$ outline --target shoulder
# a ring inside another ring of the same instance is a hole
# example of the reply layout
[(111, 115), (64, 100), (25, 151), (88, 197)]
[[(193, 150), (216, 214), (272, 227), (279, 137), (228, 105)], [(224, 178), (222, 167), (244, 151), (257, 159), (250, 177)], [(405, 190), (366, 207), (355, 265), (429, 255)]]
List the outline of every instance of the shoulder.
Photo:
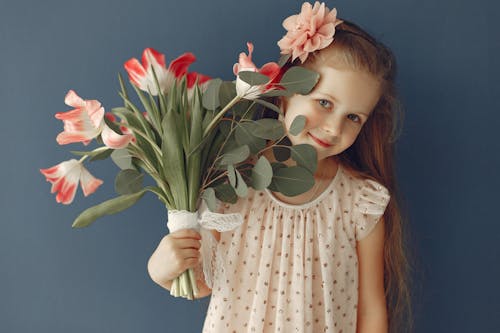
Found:
[(388, 190), (382, 183), (378, 181), (362, 175), (356, 173), (346, 168), (343, 168), (343, 175), (344, 173), (343, 181), (348, 183), (350, 191), (352, 191), (355, 202), (355, 204), (362, 205), (375, 204), (386, 205), (390, 198), (390, 194)]
[(356, 240), (360, 240), (369, 234), (373, 230), (377, 223), (382, 217), (390, 201), (391, 196), (387, 188), (378, 181), (365, 177), (360, 176), (346, 170), (345, 173), (348, 184), (349, 191), (352, 192), (353, 217), (353, 221), (355, 225)]

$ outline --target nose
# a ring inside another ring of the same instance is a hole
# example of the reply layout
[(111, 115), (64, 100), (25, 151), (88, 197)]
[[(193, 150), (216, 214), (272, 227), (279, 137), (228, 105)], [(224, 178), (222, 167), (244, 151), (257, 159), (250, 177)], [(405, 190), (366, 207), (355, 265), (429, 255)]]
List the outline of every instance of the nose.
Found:
[(321, 127), (323, 131), (329, 135), (334, 137), (338, 137), (341, 135), (343, 128), (343, 124), (344, 124), (343, 120), (336, 116), (336, 115), (333, 114), (329, 116), (331, 117), (327, 117)]

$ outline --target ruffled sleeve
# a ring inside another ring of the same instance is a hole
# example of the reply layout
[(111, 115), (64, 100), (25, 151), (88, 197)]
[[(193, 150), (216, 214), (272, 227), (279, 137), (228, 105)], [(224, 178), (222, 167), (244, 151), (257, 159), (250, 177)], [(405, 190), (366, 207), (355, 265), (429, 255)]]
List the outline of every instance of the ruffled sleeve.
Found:
[(390, 200), (390, 196), (388, 191), (384, 186), (373, 180), (366, 179), (362, 181), (361, 188), (357, 195), (354, 209), (356, 213), (354, 218), (356, 240), (360, 240), (367, 236), (373, 229), (384, 213), (387, 206)]

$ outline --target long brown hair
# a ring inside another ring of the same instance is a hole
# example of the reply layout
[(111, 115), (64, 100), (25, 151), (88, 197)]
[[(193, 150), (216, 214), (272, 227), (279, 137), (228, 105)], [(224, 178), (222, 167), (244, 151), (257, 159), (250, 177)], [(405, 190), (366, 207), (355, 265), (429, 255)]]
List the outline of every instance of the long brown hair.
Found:
[(391, 199), (384, 214), (385, 232), (384, 259), (384, 280), (390, 330), (392, 332), (404, 332), (412, 330), (411, 300), (410, 285), (410, 267), (407, 255), (405, 232), (405, 223), (406, 219), (401, 212), (399, 195), (396, 183), (396, 174), (394, 162), (395, 143), (400, 131), (402, 120), (402, 110), (398, 100), (395, 84), (396, 72), (396, 62), (392, 51), (358, 26), (345, 20), (337, 26), (333, 42), (326, 48), (311, 54), (303, 66), (312, 68), (316, 65), (344, 66), (350, 69), (363, 71), (368, 73), (380, 81), (381, 95), (379, 100), (353, 145), (336, 157), (339, 161), (356, 176), (375, 180), (384, 185), (391, 194)]

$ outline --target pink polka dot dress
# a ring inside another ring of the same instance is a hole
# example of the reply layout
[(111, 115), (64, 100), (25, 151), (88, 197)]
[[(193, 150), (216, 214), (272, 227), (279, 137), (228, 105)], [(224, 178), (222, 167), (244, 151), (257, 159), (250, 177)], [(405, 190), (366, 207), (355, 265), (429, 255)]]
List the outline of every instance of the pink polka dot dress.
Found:
[(350, 175), (348, 171), (339, 166), (337, 173), (325, 191), (312, 201), (301, 205), (291, 205), (280, 201), (268, 191), (250, 191), (248, 197), (240, 200), (234, 205), (225, 205), (222, 210), (226, 212), (240, 212), (244, 217), (244, 223), (235, 230), (221, 233), (218, 249), (223, 265), (215, 269), (212, 293), (203, 329), (205, 333), (240, 332), (355, 332), (358, 300), (358, 265), (356, 242), (369, 234), (383, 214), (389, 201), (389, 195), (387, 189), (375, 181), (358, 179)]

